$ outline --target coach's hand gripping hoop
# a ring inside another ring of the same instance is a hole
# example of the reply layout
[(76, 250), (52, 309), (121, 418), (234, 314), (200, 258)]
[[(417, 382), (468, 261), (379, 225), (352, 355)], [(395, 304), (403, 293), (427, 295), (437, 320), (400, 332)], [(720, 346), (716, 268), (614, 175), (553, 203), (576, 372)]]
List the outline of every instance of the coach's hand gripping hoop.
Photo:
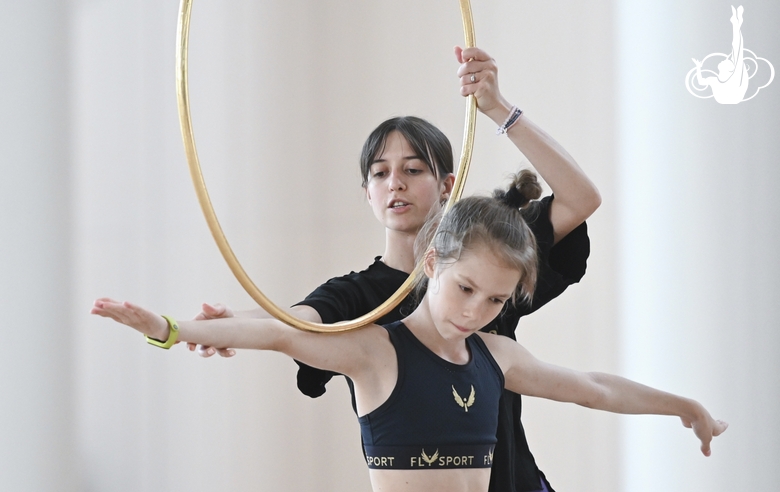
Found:
[[(295, 328), (313, 332), (339, 332), (353, 330), (372, 323), (396, 307), (410, 291), (415, 279), (423, 270), (419, 263), (410, 276), (395, 293), (376, 309), (356, 319), (332, 324), (313, 323), (296, 318), (280, 308), (261, 292), (248, 276), (231, 249), (215, 214), (203, 177), (195, 145), (189, 102), (188, 71), (188, 47), (192, 0), (181, 0), (177, 30), (176, 71), (176, 83), (179, 117), (185, 151), (190, 173), (197, 196), (208, 225), (220, 251), (234, 275), (249, 295), (264, 309), (274, 317)], [(445, 206), (446, 211), (461, 197), (469, 169), (473, 148), (476, 115), (476, 98), (471, 94), (467, 100), (463, 145), (458, 169), (452, 192)], [(473, 20), (471, 12), (470, 0), (459, 0), (465, 40), (465, 47), (475, 47)]]

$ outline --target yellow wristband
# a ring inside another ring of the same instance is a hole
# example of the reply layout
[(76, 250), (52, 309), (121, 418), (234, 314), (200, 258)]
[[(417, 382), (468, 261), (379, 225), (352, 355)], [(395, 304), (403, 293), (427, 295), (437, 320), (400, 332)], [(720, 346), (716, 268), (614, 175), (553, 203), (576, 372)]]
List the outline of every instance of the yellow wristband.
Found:
[(165, 315), (161, 315), (167, 322), (170, 329), (170, 332), (167, 340), (165, 342), (146, 336), (146, 341), (150, 344), (167, 350), (176, 343), (178, 337), (179, 331), (179, 327), (176, 321), (172, 317)]

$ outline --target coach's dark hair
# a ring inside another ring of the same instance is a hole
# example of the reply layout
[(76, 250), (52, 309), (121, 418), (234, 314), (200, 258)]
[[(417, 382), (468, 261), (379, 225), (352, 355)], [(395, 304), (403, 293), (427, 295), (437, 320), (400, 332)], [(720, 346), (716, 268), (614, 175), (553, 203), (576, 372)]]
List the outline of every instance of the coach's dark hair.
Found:
[(404, 136), (414, 151), (428, 166), (431, 171), (437, 178), (442, 179), (453, 172), (454, 167), (452, 146), (447, 137), (436, 127), (424, 119), (412, 116), (403, 116), (389, 119), (380, 124), (369, 136), (364, 145), (361, 153), (360, 162), (362, 181), (362, 186), (366, 188), (369, 178), (371, 164), (384, 152), (388, 135), (395, 131)]

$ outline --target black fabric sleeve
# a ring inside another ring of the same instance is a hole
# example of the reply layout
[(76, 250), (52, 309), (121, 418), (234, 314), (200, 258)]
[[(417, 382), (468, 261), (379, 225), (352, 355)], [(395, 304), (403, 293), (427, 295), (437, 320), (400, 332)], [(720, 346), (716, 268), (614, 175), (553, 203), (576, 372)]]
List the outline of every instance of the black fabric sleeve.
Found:
[(297, 386), (300, 392), (311, 398), (316, 398), (323, 395), (326, 391), (326, 384), (338, 373), (319, 369), (309, 366), (297, 360), (294, 360), (299, 367), (296, 377), (297, 379)]
[(361, 289), (357, 282), (351, 281), (351, 277), (356, 276), (354, 272), (349, 275), (331, 279), (318, 287), (302, 301), (296, 304), (310, 306), (318, 312), (323, 323), (329, 324), (357, 317), (365, 313), (360, 312), (362, 304), (361, 299)]
[[(347, 281), (347, 278), (342, 277), (332, 279), (319, 287), (297, 305), (306, 305), (311, 307), (319, 313), (323, 323), (329, 324), (348, 319), (354, 319), (359, 315), (351, 315), (356, 309), (354, 300), (359, 298), (356, 283)], [(326, 384), (338, 373), (319, 369), (309, 366), (295, 359), (299, 367), (297, 374), (297, 387), (303, 394), (313, 398), (321, 397), (326, 391)]]
[(532, 313), (558, 296), (571, 284), (579, 282), (585, 273), (590, 250), (590, 244), (585, 221), (555, 244), (553, 228), (550, 218), (550, 207), (555, 196), (551, 195), (533, 203), (524, 213), (528, 224), (535, 236), (537, 241), (539, 261), (539, 270), (536, 288), (531, 304), (517, 304), (520, 316)]

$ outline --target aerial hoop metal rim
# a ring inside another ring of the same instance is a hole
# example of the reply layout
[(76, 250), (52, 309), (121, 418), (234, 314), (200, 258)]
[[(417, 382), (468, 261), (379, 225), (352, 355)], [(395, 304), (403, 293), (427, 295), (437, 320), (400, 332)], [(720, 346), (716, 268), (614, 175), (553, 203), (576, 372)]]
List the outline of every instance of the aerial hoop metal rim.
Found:
[[(330, 332), (345, 332), (363, 327), (374, 322), (395, 308), (410, 292), (418, 275), (422, 275), (422, 267), (419, 263), (412, 273), (393, 295), (374, 310), (353, 320), (330, 324), (314, 323), (300, 319), (286, 312), (270, 300), (252, 281), (238, 260), (227, 240), (217, 218), (205, 184), (195, 143), (189, 100), (188, 71), (188, 50), (192, 0), (181, 0), (178, 19), (176, 42), (176, 85), (179, 119), (187, 163), (199, 203), (213, 237), (221, 253), (235, 277), (247, 293), (264, 309), (272, 316), (293, 327), (305, 331), (325, 333)], [(452, 191), (444, 209), (448, 210), (462, 195), (471, 162), (476, 122), (476, 99), (471, 94), (467, 99), (463, 143), (459, 165)], [(475, 40), (470, 0), (459, 0), (465, 41), (465, 47), (475, 47)]]

